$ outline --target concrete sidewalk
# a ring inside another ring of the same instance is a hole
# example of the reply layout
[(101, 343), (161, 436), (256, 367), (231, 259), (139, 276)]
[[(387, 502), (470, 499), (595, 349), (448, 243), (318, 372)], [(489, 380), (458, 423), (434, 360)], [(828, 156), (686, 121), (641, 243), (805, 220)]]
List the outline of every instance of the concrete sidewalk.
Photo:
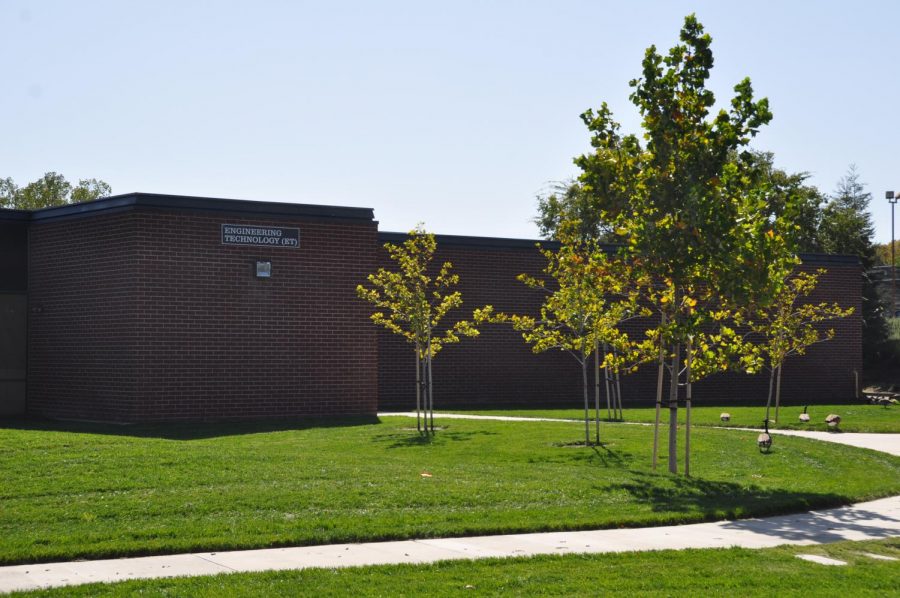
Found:
[[(900, 536), (900, 496), (839, 508), (779, 517), (660, 527), (433, 539), (172, 555), (134, 558), (23, 565), (0, 567), (0, 592), (123, 580), (323, 567), (332, 568), (383, 564), (424, 563), (448, 560), (574, 553), (595, 553), (669, 549), (730, 547), (761, 548), (789, 544), (811, 544), (850, 540), (865, 540)], [(782, 433), (859, 446), (900, 455), (900, 434), (849, 434), (818, 432), (786, 431)], [(534, 421), (530, 418), (483, 416), (451, 416), (459, 418)]]
[(188, 554), (120, 559), (11, 566), (0, 568), (0, 592), (123, 580), (309, 568), (314, 567), (332, 568), (399, 563), (419, 564), (447, 560), (526, 556), (545, 554), (595, 553), (694, 548), (718, 548), (729, 547), (762, 548), (788, 544), (811, 544), (850, 540), (865, 540), (900, 536), (900, 497), (893, 497), (846, 507), (787, 516), (662, 527), (506, 535), (368, 543)]

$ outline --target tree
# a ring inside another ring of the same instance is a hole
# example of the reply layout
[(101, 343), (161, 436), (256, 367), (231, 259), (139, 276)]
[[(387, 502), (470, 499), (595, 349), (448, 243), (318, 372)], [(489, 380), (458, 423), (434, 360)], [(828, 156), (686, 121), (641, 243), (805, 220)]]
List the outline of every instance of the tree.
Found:
[[(793, 355), (804, 355), (808, 346), (832, 339), (835, 333), (833, 329), (823, 330), (819, 324), (824, 321), (850, 316), (854, 308), (843, 309), (836, 303), (829, 304), (825, 303), (813, 304), (803, 302), (804, 298), (809, 296), (817, 285), (819, 277), (826, 272), (820, 268), (816, 273), (799, 272), (785, 284), (770, 305), (751, 312), (746, 324), (751, 334), (752, 345), (747, 347), (749, 354), (756, 353), (769, 371), (770, 376), (765, 419), (770, 420), (770, 411), (773, 395), (773, 382), (775, 387), (775, 422), (779, 417), (781, 378), (782, 367), (786, 359)], [(749, 368), (751, 374), (756, 368)]]
[[(562, 244), (558, 251), (538, 247), (548, 262), (544, 269), (545, 279), (522, 274), (517, 278), (531, 288), (545, 290), (546, 296), (538, 317), (497, 312), (489, 305), (475, 311), (474, 317), (477, 322), (507, 323), (520, 333), (536, 354), (555, 349), (566, 351), (576, 359), (581, 367), (585, 420), (585, 444), (590, 446), (590, 417), (588, 368), (591, 356), (600, 344), (617, 348), (616, 354), (607, 353), (603, 364), (619, 371), (633, 350), (626, 333), (618, 329), (619, 324), (645, 312), (638, 305), (639, 287), (631, 283), (632, 275), (625, 262), (611, 261), (596, 241), (579, 237), (579, 222), (564, 225), (559, 232)], [(596, 443), (600, 442), (599, 419), (599, 397), (595, 397)]]
[(828, 253), (856, 255), (862, 264), (862, 293), (863, 349), (864, 363), (875, 364), (886, 356), (888, 333), (886, 318), (887, 312), (878, 292), (876, 281), (872, 279), (871, 270), (875, 263), (874, 228), (868, 208), (872, 197), (860, 180), (855, 166), (851, 165), (846, 175), (839, 180), (837, 187), (824, 209), (820, 231), (820, 237), (823, 250)]
[(814, 253), (822, 251), (819, 230), (822, 218), (822, 210), (827, 198), (816, 186), (807, 184), (810, 174), (805, 172), (791, 174), (774, 166), (774, 153), (751, 150), (743, 153), (737, 159), (744, 161), (751, 176), (755, 178), (755, 184), (766, 185), (768, 190), (769, 213), (795, 224), (794, 228), (785, 231), (796, 251)]
[[(890, 266), (892, 257), (891, 246), (891, 242), (880, 244), (874, 244), (876, 265), (885, 266)], [(900, 240), (895, 240), (893, 249), (894, 251), (893, 255), (895, 261), (894, 266), (900, 266)]]
[(15, 183), (12, 178), (0, 179), (0, 208), (7, 208), (25, 210), (32, 210), (94, 200), (111, 194), (111, 187), (102, 180), (94, 179), (82, 179), (74, 187), (66, 180), (64, 176), (55, 172), (47, 172), (43, 177), (20, 188)]
[(580, 239), (591, 239), (607, 242), (616, 241), (610, 223), (603, 220), (596, 198), (586, 191), (584, 186), (576, 180), (553, 183), (549, 193), (538, 196), (538, 215), (533, 221), (538, 225), (541, 237), (548, 239), (557, 239), (558, 234), (564, 224), (577, 222), (574, 231)]
[(417, 429), (422, 433), (423, 427), (420, 415), (424, 407), (424, 431), (434, 433), (434, 409), (432, 375), (432, 360), (445, 345), (459, 342), (461, 336), (477, 337), (478, 331), (472, 323), (460, 319), (449, 327), (439, 328), (441, 322), (451, 310), (463, 305), (460, 291), (448, 292), (460, 280), (457, 274), (451, 274), (452, 264), (448, 262), (443, 263), (434, 279), (428, 272), (437, 246), (434, 235), (427, 233), (421, 224), (409, 233), (408, 239), (400, 245), (388, 243), (384, 245), (397, 270), (379, 268), (377, 272), (368, 276), (369, 288), (361, 284), (356, 287), (358, 296), (374, 305), (376, 310), (370, 317), (374, 323), (400, 335), (415, 347), (416, 361), (416, 399)]
[[(591, 133), (593, 152), (574, 159), (582, 171), (580, 180), (586, 191), (596, 196), (604, 219), (609, 220), (622, 240), (624, 259), (655, 281), (656, 288), (648, 297), (659, 317), (659, 326), (649, 335), (658, 342), (657, 431), (665, 369), (669, 371), (669, 471), (677, 472), (677, 416), (680, 376), (685, 375), (684, 386), (690, 390), (692, 366), (708, 372), (732, 349), (724, 345), (732, 337), (720, 334), (720, 340), (707, 342), (703, 353), (693, 354), (705, 326), (721, 326), (724, 313), (738, 305), (769, 302), (796, 263), (791, 244), (796, 228), (785, 216), (797, 212), (793, 205), (782, 206), (780, 216), (770, 205), (771, 183), (753, 172), (747, 150), (750, 139), (772, 118), (766, 99), (755, 101), (749, 78), (737, 83), (729, 108), (709, 117), (716, 98), (705, 86), (713, 64), (711, 38), (692, 14), (681, 29), (681, 42), (662, 57), (652, 45), (644, 56), (642, 77), (631, 81), (631, 100), (641, 113), (644, 143), (635, 135), (622, 136), (605, 102), (597, 111), (588, 110), (581, 116)], [(688, 390), (685, 463), (685, 474), (689, 474), (690, 394)], [(653, 466), (657, 461), (655, 430)], [(793, 202), (793, 194), (786, 194), (785, 202)]]

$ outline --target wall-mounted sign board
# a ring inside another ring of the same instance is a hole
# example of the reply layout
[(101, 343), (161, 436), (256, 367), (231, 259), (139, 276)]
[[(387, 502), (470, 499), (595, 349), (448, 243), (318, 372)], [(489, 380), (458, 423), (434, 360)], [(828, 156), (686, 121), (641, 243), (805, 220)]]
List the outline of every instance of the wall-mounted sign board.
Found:
[(234, 245), (264, 247), (276, 247), (295, 248), (299, 247), (299, 229), (295, 228), (264, 227), (244, 225), (221, 224), (221, 243), (227, 245)]

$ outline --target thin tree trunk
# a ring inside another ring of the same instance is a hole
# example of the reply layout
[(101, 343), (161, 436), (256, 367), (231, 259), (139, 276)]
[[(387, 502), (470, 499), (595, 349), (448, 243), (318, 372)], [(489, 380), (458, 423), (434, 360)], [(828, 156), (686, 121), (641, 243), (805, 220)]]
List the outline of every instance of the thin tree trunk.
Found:
[[(657, 466), (659, 438), (659, 431), (660, 421), (663, 383), (664, 375), (664, 362), (665, 347), (661, 334), (660, 336), (660, 349), (658, 367), (657, 389), (656, 398), (655, 418), (652, 457), (652, 470), (655, 471)], [(665, 314), (662, 314), (660, 326), (665, 325)]]
[(428, 392), (430, 408), (430, 425), (432, 436), (434, 433), (434, 408), (433, 389), (432, 360), (430, 340), (429, 340), (429, 352), (427, 358), (427, 367), (428, 371), (427, 375), (428, 381)]
[(585, 438), (586, 446), (590, 445), (589, 425), (590, 421), (589, 410), (588, 387), (587, 367), (588, 361), (587, 357), (582, 354), (581, 363), (582, 366), (583, 382), (584, 412), (585, 416)]
[(674, 347), (674, 352), (672, 360), (672, 365), (670, 385), (669, 410), (669, 431), (668, 446), (669, 450), (668, 461), (669, 473), (677, 473), (677, 420), (678, 408), (677, 404), (678, 396), (678, 387), (680, 376), (680, 361), (681, 345), (676, 343)]
[(621, 390), (620, 374), (618, 371), (614, 373), (616, 389), (616, 394), (619, 406), (619, 421), (624, 421), (624, 410), (623, 406)]
[(686, 477), (690, 476), (690, 443), (691, 421), (691, 401), (692, 397), (691, 376), (692, 352), (692, 339), (689, 338), (686, 350), (686, 426), (685, 449), (685, 456), (684, 473)]
[(624, 413), (623, 409), (622, 400), (620, 378), (620, 374), (618, 370), (616, 370), (613, 375), (613, 379), (615, 383), (615, 387), (616, 391), (615, 394), (618, 405), (619, 414), (618, 415), (618, 421), (624, 421)]
[(607, 402), (608, 418), (610, 421), (614, 421), (617, 416), (617, 412), (615, 391), (615, 387), (611, 380), (609, 368), (604, 368), (604, 376)]
[(769, 421), (771, 403), (772, 403), (773, 388), (773, 384), (775, 375), (775, 366), (770, 371), (770, 379), (766, 409), (765, 419)]
[(595, 413), (596, 435), (596, 440), (599, 445), (600, 429), (600, 387), (599, 383), (600, 377), (599, 347), (599, 343), (595, 342), (594, 347), (594, 381), (595, 391), (594, 395), (595, 401)]
[(420, 414), (421, 408), (422, 390), (421, 367), (420, 345), (417, 340), (415, 349), (416, 355), (416, 407), (417, 427), (417, 431), (421, 434), (422, 431)]
[[(604, 368), (603, 374), (606, 398), (607, 413), (608, 419), (610, 422), (613, 418), (612, 409), (614, 408), (614, 404), (611, 400), (611, 389), (608, 374), (608, 368)], [(606, 345), (604, 342), (604, 351), (606, 351)], [(598, 373), (599, 376), (599, 370)]]
[(781, 374), (782, 370), (782, 366), (780, 364), (777, 370), (776, 382), (775, 401), (775, 422), (777, 423), (779, 420), (780, 398)]

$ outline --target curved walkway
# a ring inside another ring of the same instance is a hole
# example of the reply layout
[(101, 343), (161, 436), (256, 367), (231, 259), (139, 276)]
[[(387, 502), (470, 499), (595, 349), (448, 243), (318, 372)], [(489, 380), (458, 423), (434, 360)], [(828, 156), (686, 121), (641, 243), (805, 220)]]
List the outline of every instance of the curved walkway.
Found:
[[(849, 540), (866, 540), (900, 536), (900, 495), (839, 508), (785, 516), (660, 527), (504, 535), (383, 542), (172, 555), (91, 561), (23, 565), (0, 567), (0, 592), (92, 583), (180, 576), (295, 569), (314, 567), (332, 568), (384, 564), (425, 563), (447, 560), (573, 553), (596, 553), (670, 549), (731, 547), (762, 548), (788, 544), (813, 544)], [(787, 431), (779, 432), (900, 454), (900, 434), (850, 434)], [(530, 418), (491, 416), (439, 415), (443, 418), (500, 419), (506, 421), (534, 421)], [(574, 421), (547, 419), (543, 421)]]
[[(900, 434), (880, 433), (854, 433), (788, 430), (769, 430), (773, 434), (788, 435), (870, 449), (894, 455), (900, 457)], [(536, 421), (551, 422), (570, 422), (582, 424), (583, 420), (556, 418), (528, 417), (514, 416), (499, 416), (439, 413), (434, 416), (446, 419), (463, 419), (520, 422)], [(415, 412), (384, 412), (377, 415), (381, 417), (398, 416), (405, 417), (416, 417)], [(721, 429), (760, 432), (760, 429), (736, 427), (712, 426), (716, 429)], [(603, 422), (607, 425), (638, 425), (649, 426), (653, 424), (638, 422)]]

